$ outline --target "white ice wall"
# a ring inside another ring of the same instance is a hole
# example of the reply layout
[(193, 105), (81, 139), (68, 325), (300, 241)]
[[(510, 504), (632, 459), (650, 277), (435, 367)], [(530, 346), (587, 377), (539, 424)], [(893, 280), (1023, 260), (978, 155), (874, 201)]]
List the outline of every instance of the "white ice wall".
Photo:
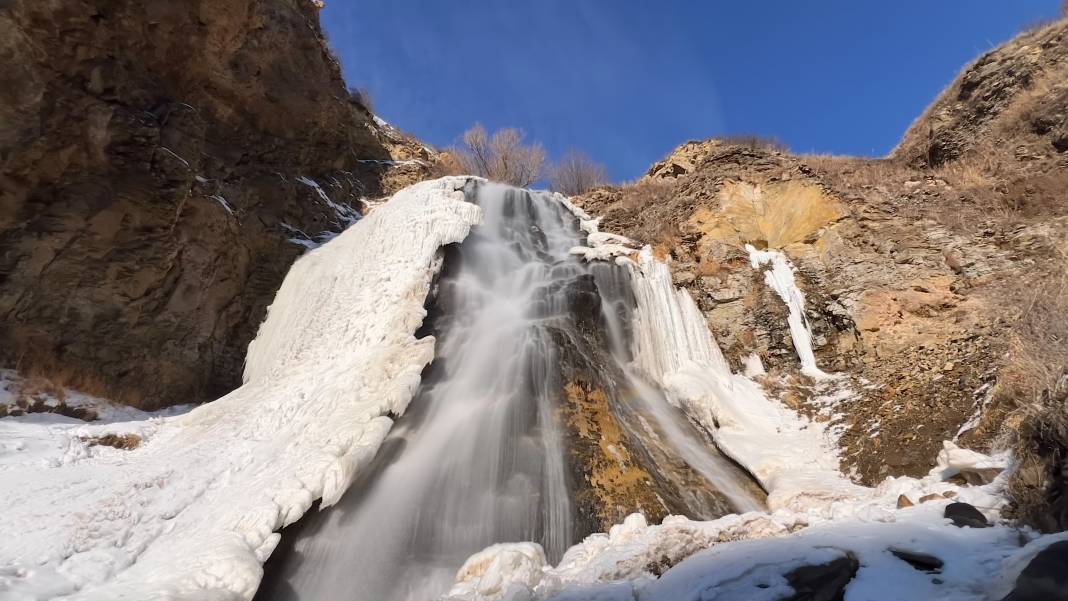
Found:
[(297, 520), (317, 498), (333, 504), (373, 456), (393, 422), (386, 415), (403, 413), (433, 352), (433, 340), (413, 338), (425, 315), (423, 307), (435, 271), (440, 267), (439, 247), (462, 240), (480, 217), (479, 208), (463, 201), (464, 178), (446, 178), (409, 187), (333, 240), (296, 261), (280, 289), (256, 340), (250, 345), (244, 385), (227, 396), (178, 417), (165, 419), (154, 436), (136, 450), (78, 459), (59, 465), (22, 465), (0, 471), (0, 599), (51, 599), (68, 594), (74, 599), (249, 599), (258, 587), (263, 563), (278, 542), (278, 529)]

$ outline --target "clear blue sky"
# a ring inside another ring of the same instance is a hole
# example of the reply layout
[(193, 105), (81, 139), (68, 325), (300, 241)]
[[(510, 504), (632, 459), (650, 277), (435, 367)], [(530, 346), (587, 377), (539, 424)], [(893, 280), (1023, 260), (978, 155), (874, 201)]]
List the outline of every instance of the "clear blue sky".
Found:
[(1061, 0), (760, 0), (717, 2), (710, 0), (327, 0), (321, 19), (351, 87), (367, 87), (382, 118), (438, 147), (448, 146), (476, 120), (491, 128), (515, 125), (543, 144), (553, 157), (574, 146), (607, 165), (614, 180), (633, 179), (683, 141), (735, 133), (756, 133), (779, 138), (795, 150), (879, 156), (889, 152), (912, 121), (965, 64), (1033, 22), (1056, 15)]

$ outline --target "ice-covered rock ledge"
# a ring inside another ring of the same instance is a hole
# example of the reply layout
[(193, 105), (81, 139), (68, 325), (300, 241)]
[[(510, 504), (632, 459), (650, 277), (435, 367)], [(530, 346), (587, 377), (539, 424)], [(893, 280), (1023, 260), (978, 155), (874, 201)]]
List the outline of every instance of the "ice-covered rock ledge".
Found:
[(330, 242), (298, 259), (288, 274), (255, 341), (250, 345), (244, 385), (221, 399), (157, 424), (151, 438), (135, 450), (71, 457), (58, 463), (10, 462), (0, 470), (0, 598), (9, 599), (221, 599), (251, 599), (262, 576), (262, 564), (279, 540), (278, 529), (297, 520), (320, 497), (326, 505), (334, 503), (375, 453), (392, 423), (389, 415), (402, 415), (419, 382), (420, 372), (433, 356), (433, 339), (413, 337), (425, 316), (423, 305), (440, 260), (439, 247), (462, 240), (481, 215), (479, 208), (462, 200), (466, 178), (445, 178), (408, 187)]
[(629, 268), (637, 306), (634, 315), (632, 349), (638, 371), (664, 389), (669, 399), (711, 432), (719, 449), (748, 470), (767, 491), (770, 510), (812, 511), (817, 507), (832, 513), (835, 501), (870, 497), (870, 490), (853, 484), (839, 472), (835, 443), (822, 424), (811, 421), (767, 396), (758, 384), (744, 375), (732, 373), (695, 302), (687, 291), (675, 288), (668, 264), (656, 259), (648, 246), (639, 250), (632, 240), (599, 231), (597, 221), (558, 194), (556, 198), (575, 214), (587, 236), (587, 246), (571, 250), (587, 260), (613, 260)]

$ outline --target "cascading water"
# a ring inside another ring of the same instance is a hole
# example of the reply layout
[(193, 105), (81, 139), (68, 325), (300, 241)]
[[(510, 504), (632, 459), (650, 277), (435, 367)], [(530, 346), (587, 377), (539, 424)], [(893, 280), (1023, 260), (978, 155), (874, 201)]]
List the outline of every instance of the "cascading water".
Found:
[[(551, 196), (488, 184), (471, 184), (467, 198), (483, 207), (484, 220), (461, 245), (448, 249), (428, 325), (437, 339), (436, 357), (408, 411), (392, 430), (372, 469), (365, 472), (336, 507), (307, 516), (296, 533), (286, 533), (257, 598), (283, 600), (426, 601), (445, 593), (465, 558), (493, 543), (533, 540), (542, 544), (550, 561), (557, 561), (568, 546), (600, 527), (574, 501), (576, 489), (586, 487), (561, 416), (565, 388), (579, 365), (613, 402), (613, 409), (652, 471), (677, 489), (664, 509), (701, 518), (760, 507), (739, 470), (717, 454), (705, 436), (628, 367), (626, 312), (631, 304), (625, 269), (605, 263), (587, 265), (569, 252), (585, 240), (574, 216)], [(696, 476), (683, 476), (663, 465), (675, 462)]]

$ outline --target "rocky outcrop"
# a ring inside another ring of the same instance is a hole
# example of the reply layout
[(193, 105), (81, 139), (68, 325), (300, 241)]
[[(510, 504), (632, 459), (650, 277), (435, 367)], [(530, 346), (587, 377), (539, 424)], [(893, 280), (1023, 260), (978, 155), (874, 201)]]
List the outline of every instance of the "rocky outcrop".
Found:
[(211, 399), (238, 386), (246, 347), (291, 262), (306, 249), (359, 218), (362, 198), (378, 196), (395, 147), (422, 147), (375, 123), (367, 109), (352, 101), (320, 31), (316, 9), (310, 0), (225, 0), (181, 2), (112, 0), (12, 1), (0, 11), (0, 362), (86, 390), (147, 407)]
[(936, 166), (967, 156), (976, 151), (985, 151), (1007, 144), (1007, 151), (1033, 162), (1068, 150), (1065, 135), (1068, 124), (1068, 33), (1068, 21), (1063, 21), (1024, 33), (1008, 43), (981, 56), (963, 72), (911, 127), (893, 153), (893, 157), (916, 165)]

